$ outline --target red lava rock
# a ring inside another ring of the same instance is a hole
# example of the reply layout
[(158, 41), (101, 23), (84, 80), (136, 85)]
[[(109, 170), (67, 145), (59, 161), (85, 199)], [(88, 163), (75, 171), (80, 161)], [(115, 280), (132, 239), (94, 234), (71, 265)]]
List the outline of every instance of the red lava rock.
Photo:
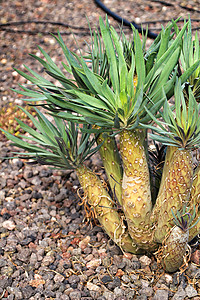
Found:
[(117, 277), (122, 277), (124, 275), (124, 271), (120, 269), (119, 268), (116, 274)]
[(1, 211), (1, 213), (0, 214), (3, 215), (6, 213), (8, 213), (8, 212), (7, 208), (4, 207)]
[(196, 264), (199, 265), (200, 263), (200, 250), (196, 250), (193, 254), (192, 252), (191, 259), (191, 261)]
[(77, 245), (79, 242), (80, 241), (78, 237), (77, 239), (76, 236), (71, 242), (72, 245)]
[(37, 247), (37, 245), (32, 242), (31, 241), (28, 245), (29, 248), (32, 249), (36, 249)]
[(67, 249), (67, 252), (70, 252), (74, 250), (75, 249), (71, 246), (70, 245)]
[(123, 257), (124, 255), (124, 258), (126, 258), (130, 260), (132, 259), (133, 255), (130, 253), (124, 253)]
[(4, 297), (7, 298), (8, 296), (8, 291), (6, 290), (4, 294)]

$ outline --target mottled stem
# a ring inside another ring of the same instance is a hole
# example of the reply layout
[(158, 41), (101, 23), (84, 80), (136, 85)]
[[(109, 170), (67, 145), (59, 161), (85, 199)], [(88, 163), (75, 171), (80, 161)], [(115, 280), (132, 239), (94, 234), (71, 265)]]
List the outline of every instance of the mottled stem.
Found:
[(159, 191), (157, 196), (155, 205), (154, 205), (151, 218), (153, 223), (157, 223), (158, 221), (159, 216), (160, 212), (160, 208), (162, 204), (163, 198), (163, 189), (165, 185), (166, 179), (167, 178), (169, 169), (174, 152), (176, 152), (178, 148), (176, 147), (168, 146), (167, 149), (165, 157), (165, 161), (162, 173), (162, 176), (160, 184)]
[(120, 141), (120, 150), (123, 162), (124, 169), (122, 189), (122, 204), (128, 225), (129, 232), (133, 240), (140, 248), (149, 250), (150, 251), (156, 248), (156, 245), (153, 241), (153, 237), (154, 227), (150, 219), (152, 205), (151, 201), (150, 180), (149, 173), (144, 144), (145, 134), (145, 130), (125, 130), (121, 132)]
[(117, 212), (114, 206), (114, 203), (107, 192), (98, 176), (85, 166), (81, 165), (76, 169), (79, 181), (81, 185), (88, 200), (88, 202), (95, 211), (98, 219), (100, 223), (106, 232), (120, 248), (126, 252), (140, 253), (139, 247), (134, 244), (130, 236), (127, 231), (126, 227), (123, 221), (123, 217)]
[(167, 170), (167, 174), (162, 185), (162, 189), (157, 200), (156, 204), (156, 208), (159, 213), (157, 221), (157, 228), (155, 234), (155, 239), (158, 243), (162, 243), (166, 235), (169, 230), (173, 225), (173, 220), (172, 209), (175, 215), (177, 211), (182, 209), (183, 205), (187, 204), (189, 200), (192, 183), (193, 171), (192, 159), (192, 155), (190, 151), (177, 149), (173, 154), (169, 163)]
[(174, 272), (176, 271), (183, 265), (184, 261), (184, 257), (186, 256), (186, 252), (188, 247), (188, 243), (189, 231), (187, 230), (185, 231), (178, 227), (179, 226), (174, 226), (171, 230), (168, 237), (167, 237), (159, 251), (160, 251), (161, 257), (161, 261), (164, 268), (167, 272)]
[(122, 199), (121, 201), (122, 195), (122, 178), (123, 174), (122, 169), (119, 152), (118, 151), (117, 145), (114, 137), (106, 136), (105, 138), (101, 133), (97, 138), (97, 143), (98, 145), (102, 143), (103, 141), (103, 144), (99, 150), (99, 151), (108, 179), (113, 195), (116, 195), (119, 204), (122, 204)]

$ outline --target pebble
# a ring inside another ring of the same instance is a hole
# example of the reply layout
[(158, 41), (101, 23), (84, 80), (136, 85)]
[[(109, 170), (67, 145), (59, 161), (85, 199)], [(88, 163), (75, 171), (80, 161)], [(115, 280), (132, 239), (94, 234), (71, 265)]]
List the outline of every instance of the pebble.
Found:
[(11, 220), (7, 220), (2, 223), (3, 228), (10, 230), (14, 230), (16, 226), (16, 224)]
[(90, 261), (86, 264), (86, 266), (88, 269), (98, 267), (101, 263), (101, 259), (94, 259)]
[[(75, 192), (71, 192), (71, 187), (77, 184), (70, 173), (66, 176), (71, 185), (68, 190), (63, 183), (62, 174), (53, 175), (44, 168), (33, 169), (24, 165), (18, 174), (22, 174), (16, 181), (17, 188), (6, 187), (4, 193), (0, 193), (3, 203), (0, 207), (0, 224), (4, 224), (0, 229), (0, 279), (0, 295), (5, 288), (7, 293), (5, 299), (12, 300), (19, 299), (43, 300), (44, 297), (65, 300), (77, 299), (89, 300), (93, 299), (104, 300), (127, 300), (138, 299), (145, 300), (149, 298), (153, 300), (160, 299), (182, 299), (184, 295), (190, 299), (197, 297), (197, 292), (182, 276), (179, 283), (176, 275), (164, 274), (155, 287), (147, 273), (151, 271), (153, 264), (157, 272), (157, 266), (154, 259), (146, 255), (139, 256), (127, 253), (123, 254), (118, 246), (109, 241), (107, 236), (99, 226), (95, 226), (91, 229), (90, 224), (84, 225), (84, 210), (76, 196)], [(189, 264), (186, 274), (190, 277), (195, 276), (200, 278), (200, 274), (196, 266)], [(176, 293), (168, 292), (167, 287), (177, 290)], [(15, 226), (12, 230), (8, 228), (8, 221)], [(21, 166), (15, 165), (16, 170)], [(6, 254), (10, 254), (10, 260)]]
[(99, 288), (101, 287), (94, 284), (91, 282), (87, 282), (87, 285), (86, 285), (88, 289), (88, 290), (93, 291), (100, 291), (101, 288)]
[(105, 284), (109, 283), (109, 282), (113, 281), (111, 277), (108, 275), (104, 275), (101, 279), (101, 281)]
[(152, 299), (153, 300), (162, 300), (160, 299), (164, 300), (168, 300), (169, 298), (169, 291), (167, 290), (162, 289), (158, 289), (158, 291), (157, 289)]
[(145, 266), (149, 266), (151, 263), (151, 259), (148, 257), (144, 255), (145, 256), (141, 256), (139, 259), (140, 263), (141, 263), (141, 267), (144, 268)]
[(69, 296), (71, 300), (77, 300), (81, 299), (81, 292), (77, 290), (78, 291), (74, 291), (70, 292)]
[(56, 274), (53, 279), (55, 283), (62, 282), (63, 282), (65, 278), (64, 277), (64, 276), (60, 274)]
[(192, 298), (196, 296), (197, 296), (198, 293), (197, 292), (192, 285), (188, 285), (185, 290), (186, 294), (188, 298)]
[(18, 253), (17, 254), (17, 258), (21, 261), (27, 263), (29, 260), (31, 253), (29, 249), (27, 248), (23, 249), (20, 249), (22, 250)]
[(177, 292), (176, 292), (172, 298), (172, 300), (182, 300), (186, 297), (186, 293), (185, 290), (184, 290), (181, 288), (179, 288)]

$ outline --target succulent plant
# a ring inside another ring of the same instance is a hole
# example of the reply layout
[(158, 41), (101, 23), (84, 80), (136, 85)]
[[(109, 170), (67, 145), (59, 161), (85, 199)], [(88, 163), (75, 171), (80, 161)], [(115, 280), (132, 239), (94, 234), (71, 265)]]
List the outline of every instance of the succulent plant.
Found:
[[(21, 86), (22, 90), (17, 92), (28, 97), (27, 101), (39, 101), (45, 112), (53, 117), (54, 121), (50, 122), (45, 115), (36, 109), (38, 121), (22, 108), (22, 109), (32, 121), (37, 130), (32, 129), (18, 120), (19, 124), (30, 135), (16, 137), (2, 130), (15, 145), (28, 151), (19, 155), (29, 157), (39, 163), (61, 168), (71, 168), (75, 169), (86, 198), (106, 232), (122, 250), (137, 253), (148, 251), (153, 252), (161, 246), (163, 255), (162, 264), (167, 271), (174, 272), (181, 266), (187, 248), (187, 244), (199, 231), (198, 219), (199, 213), (199, 168), (193, 177), (193, 149), (199, 148), (200, 138), (198, 91), (196, 85), (200, 62), (199, 57), (199, 42), (196, 35), (194, 43), (191, 39), (190, 20), (179, 31), (175, 20), (168, 24), (161, 32), (149, 48), (145, 49), (146, 36), (141, 42), (139, 34), (133, 27), (132, 37), (129, 41), (122, 32), (119, 36), (114, 28), (100, 18), (100, 31), (91, 32), (91, 46), (86, 56), (79, 56), (68, 49), (59, 33), (56, 39), (63, 51), (68, 63), (62, 63), (63, 71), (57, 66), (44, 50), (40, 49), (45, 59), (31, 55), (41, 63), (50, 77), (57, 80), (60, 84), (56, 85), (27, 67), (30, 75), (19, 70), (16, 71), (38, 88)], [(102, 182), (95, 173), (84, 165), (84, 161), (97, 151), (99, 151), (109, 181), (110, 191), (106, 190)], [(184, 227), (184, 220), (179, 213), (185, 207), (187, 212), (195, 208), (194, 226)], [(157, 152), (148, 151), (151, 140), (158, 141)], [(195, 49), (189, 47), (191, 60), (187, 63), (186, 43), (192, 43)], [(67, 70), (74, 78), (69, 80), (65, 75)], [(159, 172), (155, 172), (155, 165), (163, 165)], [(182, 251), (176, 256), (181, 247)], [(30, 142), (24, 140), (29, 138)]]

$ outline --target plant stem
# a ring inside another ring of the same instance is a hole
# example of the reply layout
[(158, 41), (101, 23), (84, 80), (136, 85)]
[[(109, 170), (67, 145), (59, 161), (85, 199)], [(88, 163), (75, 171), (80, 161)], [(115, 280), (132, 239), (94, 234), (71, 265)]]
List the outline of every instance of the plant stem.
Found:
[(100, 149), (99, 150), (100, 155), (104, 166), (113, 195), (116, 195), (118, 201), (121, 206), (122, 202), (122, 177), (123, 175), (122, 168), (116, 142), (114, 137), (106, 136), (105, 138), (101, 133), (97, 138), (97, 143), (98, 145), (102, 143), (104, 140), (104, 142)]
[(189, 200), (192, 183), (193, 171), (192, 156), (191, 151), (187, 150), (183, 150), (177, 149), (174, 153), (174, 149), (171, 150), (173, 151), (168, 167), (167, 165), (166, 172), (164, 181), (161, 186), (161, 190), (159, 196), (158, 203), (156, 203), (157, 209), (159, 213), (157, 221), (158, 223), (157, 228), (155, 234), (155, 238), (158, 243), (162, 243), (168, 231), (173, 225), (173, 218), (172, 211), (176, 214), (177, 211), (182, 209), (183, 205), (187, 204)]
[(152, 206), (151, 199), (150, 182), (149, 171), (147, 163), (144, 144), (145, 136), (145, 130), (125, 130), (121, 132), (120, 149), (124, 167), (122, 190), (122, 203), (128, 226), (131, 237), (138, 246), (143, 249), (153, 250), (157, 245), (153, 242), (153, 227), (150, 218)]
[(117, 212), (113, 202), (108, 193), (104, 187), (100, 179), (89, 169), (84, 165), (80, 165), (76, 170), (78, 177), (80, 183), (88, 200), (88, 202), (94, 210), (100, 223), (106, 232), (120, 248), (126, 252), (137, 253), (141, 253), (138, 246), (135, 245), (127, 231), (126, 227), (123, 221), (123, 217)]

